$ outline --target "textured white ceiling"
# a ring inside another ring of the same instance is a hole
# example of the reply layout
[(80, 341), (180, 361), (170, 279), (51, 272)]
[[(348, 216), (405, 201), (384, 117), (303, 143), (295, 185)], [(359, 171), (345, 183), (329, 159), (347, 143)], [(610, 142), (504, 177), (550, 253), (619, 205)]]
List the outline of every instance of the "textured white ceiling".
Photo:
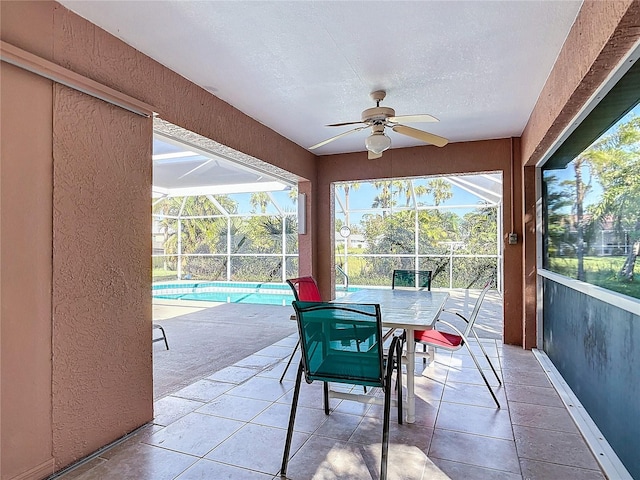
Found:
[[(324, 127), (329, 123), (360, 120), (361, 111), (374, 105), (368, 93), (381, 88), (388, 92), (382, 105), (394, 108), (397, 115), (428, 113), (440, 118), (440, 123), (411, 125), (449, 138), (451, 142), (520, 136), (582, 2), (566, 0), (450, 1), (133, 1), (59, 0), (62, 4), (264, 124), (305, 148), (352, 127)], [(314, 151), (319, 155), (363, 150), (367, 129), (330, 143)], [(391, 132), (393, 147), (420, 145), (419, 141)]]

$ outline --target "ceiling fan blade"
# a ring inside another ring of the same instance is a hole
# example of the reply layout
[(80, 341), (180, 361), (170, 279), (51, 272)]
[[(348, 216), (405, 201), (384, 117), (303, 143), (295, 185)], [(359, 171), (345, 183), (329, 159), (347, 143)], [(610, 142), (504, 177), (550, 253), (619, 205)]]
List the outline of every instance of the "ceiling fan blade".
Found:
[(386, 119), (390, 122), (397, 123), (395, 122), (410, 123), (424, 123), (439, 122), (439, 119), (431, 115), (427, 114), (417, 114), (415, 115), (405, 115), (389, 117)]
[(393, 131), (401, 134), (406, 135), (436, 146), (442, 147), (448, 144), (448, 140), (446, 138), (410, 127), (402, 125), (397, 125), (392, 127)]
[(353, 121), (351, 122), (346, 122), (331, 124), (325, 125), (329, 127), (342, 126), (353, 125), (365, 123), (361, 121)]
[(370, 160), (377, 159), (382, 157), (382, 153), (377, 154), (373, 152), (369, 151), (368, 152), (368, 159)]
[(347, 131), (330, 138), (323, 141), (310, 147), (309, 146), (309, 150), (312, 150), (320, 147), (340, 138), (347, 135), (352, 133), (363, 129), (369, 127), (366, 125), (353, 129)]

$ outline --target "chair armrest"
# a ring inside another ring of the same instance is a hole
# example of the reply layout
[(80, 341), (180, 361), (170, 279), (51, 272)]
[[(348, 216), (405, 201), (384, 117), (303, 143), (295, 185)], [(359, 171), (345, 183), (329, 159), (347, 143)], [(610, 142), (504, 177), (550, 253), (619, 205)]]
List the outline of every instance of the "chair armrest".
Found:
[(438, 320), (437, 324), (438, 323), (440, 323), (444, 324), (453, 330), (460, 336), (464, 339), (465, 337), (463, 333), (460, 330), (450, 323), (443, 320)]
[[(458, 312), (453, 311), (445, 309), (444, 310), (443, 308), (442, 313), (445, 313), (458, 316), (460, 318), (466, 322), (467, 323), (469, 322), (468, 319)], [(438, 321), (440, 321), (439, 319)]]

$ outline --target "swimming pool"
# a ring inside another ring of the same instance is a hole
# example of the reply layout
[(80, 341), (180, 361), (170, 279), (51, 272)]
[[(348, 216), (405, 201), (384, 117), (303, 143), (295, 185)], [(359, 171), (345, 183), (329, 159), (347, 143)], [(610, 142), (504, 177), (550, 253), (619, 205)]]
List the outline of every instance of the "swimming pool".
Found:
[[(152, 285), (152, 298), (190, 300), (216, 302), (279, 305), (285, 306), (290, 305), (294, 298), (293, 294), (288, 284), (272, 283), (234, 282), (214, 282), (203, 281), (199, 282), (178, 282), (156, 283)], [(358, 289), (350, 287), (348, 291), (354, 291)]]
[(294, 298), (292, 291), (287, 284), (264, 283), (218, 282), (190, 282), (158, 283), (152, 285), (152, 294), (153, 298), (192, 300), (200, 301), (278, 305), (290, 305)]

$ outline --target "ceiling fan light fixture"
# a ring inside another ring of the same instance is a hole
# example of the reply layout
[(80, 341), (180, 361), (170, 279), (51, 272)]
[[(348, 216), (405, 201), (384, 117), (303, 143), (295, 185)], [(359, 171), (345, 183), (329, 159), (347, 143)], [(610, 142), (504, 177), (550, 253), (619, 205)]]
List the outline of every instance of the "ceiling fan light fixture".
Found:
[(372, 128), (372, 134), (364, 140), (369, 159), (376, 159), (381, 157), (383, 152), (391, 148), (391, 139), (384, 134), (385, 128), (389, 128), (398, 133), (438, 147), (444, 147), (449, 142), (446, 138), (421, 130), (404, 125), (404, 123), (415, 123), (438, 122), (437, 118), (428, 114), (418, 114), (395, 116), (395, 110), (389, 107), (381, 107), (380, 103), (385, 97), (386, 91), (381, 90), (370, 93), (371, 97), (376, 103), (376, 107), (366, 109), (362, 112), (360, 121), (353, 121), (329, 124), (326, 126), (333, 127), (340, 127), (350, 125), (362, 125), (327, 139), (310, 147), (309, 150), (313, 150), (352, 133), (368, 128)]
[(371, 152), (376, 154), (380, 154), (385, 151), (391, 147), (391, 139), (382, 132), (373, 132), (370, 136), (366, 138), (365, 143), (367, 150)]

